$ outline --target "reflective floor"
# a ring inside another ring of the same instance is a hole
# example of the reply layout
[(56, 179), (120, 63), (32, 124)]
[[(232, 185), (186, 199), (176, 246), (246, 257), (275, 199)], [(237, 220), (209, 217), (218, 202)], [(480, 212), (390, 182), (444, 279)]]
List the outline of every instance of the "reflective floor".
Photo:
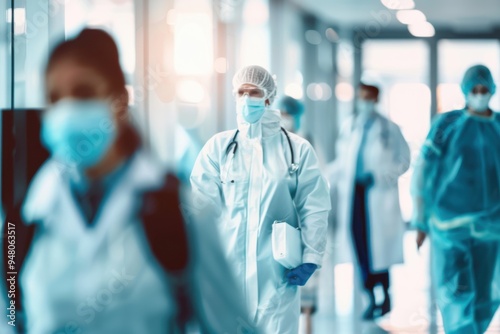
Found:
[[(405, 236), (405, 264), (392, 267), (391, 275), (392, 312), (374, 322), (364, 322), (359, 320), (367, 302), (364, 296), (359, 293), (360, 289), (356, 272), (351, 264), (342, 264), (334, 265), (334, 256), (329, 252), (319, 276), (318, 310), (312, 319), (312, 334), (329, 334), (333, 333), (350, 334), (377, 334), (381, 333), (414, 334), (433, 334), (444, 333), (438, 312), (432, 310), (430, 304), (430, 290), (431, 283), (429, 277), (429, 249), (428, 244), (424, 245), (419, 253), (415, 248), (415, 232), (407, 232)], [(492, 334), (500, 334), (500, 312), (498, 312), (487, 333)], [(305, 317), (301, 316), (301, 334), (307, 333)], [(382, 298), (382, 291), (376, 291), (377, 300)]]

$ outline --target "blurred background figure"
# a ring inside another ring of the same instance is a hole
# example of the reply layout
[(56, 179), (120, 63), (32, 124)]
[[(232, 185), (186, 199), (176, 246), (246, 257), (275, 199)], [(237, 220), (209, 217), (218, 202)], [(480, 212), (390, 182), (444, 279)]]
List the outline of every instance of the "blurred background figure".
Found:
[(282, 96), (276, 103), (276, 107), (281, 113), (282, 122), (283, 126), (287, 131), (292, 132), (298, 134), (301, 128), (301, 119), (304, 112), (304, 106), (302, 102), (289, 96)]
[(497, 89), (490, 70), (481, 64), (467, 69), (460, 86), (467, 102), (466, 108), (443, 114), (435, 120), (424, 145), (414, 174), (413, 189), (416, 210), (412, 223), (418, 229), (417, 246), (421, 246), (429, 233), (432, 247), (432, 262), (437, 288), (437, 303), (442, 313), (445, 331), (450, 334), (467, 333), (484, 334), (500, 304), (498, 257), (500, 249), (500, 117), (489, 108), (490, 99)]
[[(75, 38), (62, 42), (51, 52), (46, 69), (46, 92), (48, 108), (42, 117), (41, 140), (51, 156), (42, 166), (32, 181), (22, 208), (20, 217), (16, 217), (17, 231), (28, 230), (32, 240), (28, 244), (29, 252), (23, 265), (17, 263), (20, 273), (19, 293), (23, 294), (17, 305), (22, 305), (26, 320), (26, 333), (60, 333), (72, 330), (95, 333), (175, 333), (194, 321), (207, 333), (237, 332), (243, 328), (251, 332), (255, 330), (246, 318), (247, 312), (221, 253), (216, 231), (192, 224), (186, 229), (180, 207), (179, 183), (175, 177), (166, 173), (142, 146), (141, 141), (128, 115), (128, 95), (116, 45), (110, 36), (101, 30), (85, 29)], [(195, 279), (202, 274), (205, 280)], [(220, 291), (212, 291), (219, 284)], [(223, 289), (220, 276), (224, 276)], [(9, 258), (4, 254), (3, 261)]]
[(281, 113), (282, 121), (282, 126), (288, 131), (296, 134), (306, 139), (316, 150), (321, 169), (323, 172), (326, 164), (326, 159), (322, 152), (321, 146), (316, 143), (315, 145), (313, 136), (309, 133), (305, 131), (305, 129), (302, 125), (302, 121), (305, 111), (305, 107), (304, 102), (286, 95), (277, 100), (274, 104)]
[[(259, 66), (247, 66), (238, 71), (232, 80), (236, 100), (238, 129), (219, 133), (209, 140), (198, 157), (191, 179), (194, 196), (204, 200), (206, 207), (220, 208), (210, 224), (221, 233), (226, 255), (245, 296), (250, 309), (250, 316), (265, 333), (297, 333), (299, 329), (300, 304), (298, 286), (303, 286), (322, 262), (326, 246), (327, 217), (330, 209), (327, 185), (319, 169), (319, 165), (313, 149), (306, 140), (281, 128), (280, 112), (270, 107), (276, 95), (277, 87), (274, 79), (267, 70)], [(287, 223), (295, 228), (300, 228), (302, 244), (302, 264), (287, 269), (273, 258), (272, 241), (273, 224), (278, 221)]]
[[(403, 253), (402, 248), (404, 225), (401, 215), (398, 193), (398, 179), (410, 166), (410, 155), (409, 148), (398, 126), (376, 111), (379, 95), (379, 88), (361, 83), (359, 87), (359, 91), (354, 115), (345, 125), (337, 143), (337, 159), (334, 163), (337, 170), (337, 180), (332, 180), (338, 192), (338, 210), (339, 238), (352, 240), (358, 266), (365, 290), (369, 298), (369, 304), (363, 315), (363, 319), (370, 320), (376, 316), (388, 313), (391, 308), (389, 289), (390, 282), (388, 268), (403, 261)], [(377, 284), (383, 285), (384, 303), (376, 303), (374, 289)]]

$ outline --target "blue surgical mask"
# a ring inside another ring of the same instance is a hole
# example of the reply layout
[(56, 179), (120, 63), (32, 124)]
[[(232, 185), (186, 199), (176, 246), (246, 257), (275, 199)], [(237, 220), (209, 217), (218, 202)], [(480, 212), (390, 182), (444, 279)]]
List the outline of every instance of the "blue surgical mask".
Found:
[(261, 118), (265, 111), (265, 98), (257, 98), (249, 97), (245, 95), (238, 100), (237, 105), (237, 109), (238, 113), (242, 116), (245, 121), (251, 124), (258, 122)]
[(75, 166), (81, 169), (95, 165), (101, 160), (110, 147), (116, 136), (116, 128), (113, 121), (111, 108), (110, 104), (100, 100), (61, 100), (49, 109), (42, 119), (41, 138), (43, 144), (49, 151), (53, 158), (68, 166)]
[(370, 100), (358, 99), (356, 102), (356, 107), (357, 115), (364, 117), (365, 117), (371, 114), (375, 111), (375, 102)]
[(489, 108), (489, 103), (492, 96), (490, 93), (484, 94), (476, 94), (470, 93), (467, 97), (467, 105), (475, 111), (478, 112), (486, 112)]

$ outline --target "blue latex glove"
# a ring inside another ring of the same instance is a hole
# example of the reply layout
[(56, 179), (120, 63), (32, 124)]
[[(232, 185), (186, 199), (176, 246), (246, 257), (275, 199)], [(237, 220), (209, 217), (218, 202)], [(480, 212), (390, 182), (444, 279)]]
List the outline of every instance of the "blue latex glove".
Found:
[(361, 176), (362, 177), (357, 178), (357, 182), (362, 184), (367, 188), (371, 187), (374, 183), (374, 179), (373, 174), (369, 173), (366, 173)]
[(287, 271), (286, 273), (286, 277), (288, 281), (289, 284), (294, 285), (304, 286), (308, 280), (317, 268), (317, 264), (305, 263), (293, 269)]

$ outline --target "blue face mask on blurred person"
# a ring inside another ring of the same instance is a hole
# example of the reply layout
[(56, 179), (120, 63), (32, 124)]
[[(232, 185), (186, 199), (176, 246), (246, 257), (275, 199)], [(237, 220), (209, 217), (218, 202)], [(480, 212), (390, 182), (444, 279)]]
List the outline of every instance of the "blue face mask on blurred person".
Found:
[(470, 93), (467, 97), (467, 105), (475, 111), (478, 112), (486, 112), (489, 108), (489, 103), (492, 96), (490, 93), (484, 94), (476, 94)]
[(370, 100), (358, 99), (356, 103), (356, 110), (358, 115), (364, 117), (365, 117), (373, 113), (375, 109), (375, 102)]
[(113, 121), (111, 107), (108, 103), (98, 100), (61, 100), (49, 109), (42, 119), (41, 138), (42, 142), (54, 158), (64, 164), (80, 168), (84, 168), (92, 166), (99, 162), (110, 147), (116, 136), (116, 128)]
[(261, 118), (265, 111), (265, 98), (259, 98), (249, 97), (245, 95), (238, 100), (237, 106), (237, 110), (239, 114), (241, 114), (245, 121), (251, 124), (258, 122)]

